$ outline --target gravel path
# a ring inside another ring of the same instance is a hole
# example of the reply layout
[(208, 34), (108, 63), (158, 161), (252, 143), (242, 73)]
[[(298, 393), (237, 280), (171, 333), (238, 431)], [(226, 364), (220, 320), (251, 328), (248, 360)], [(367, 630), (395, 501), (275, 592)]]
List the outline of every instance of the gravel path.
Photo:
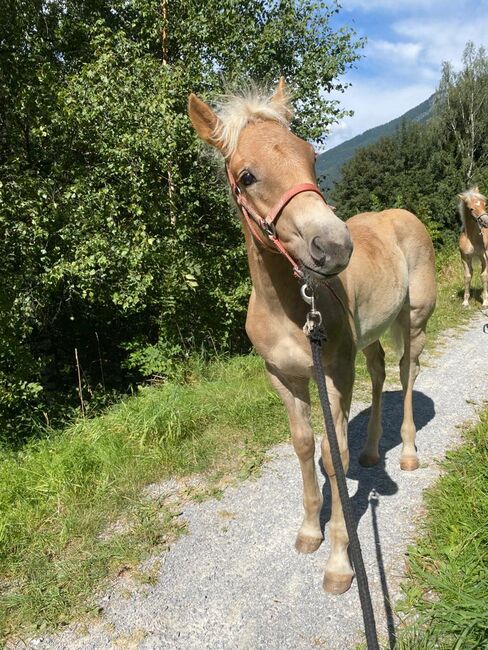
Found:
[[(227, 489), (221, 499), (186, 505), (182, 516), (188, 521), (189, 532), (160, 557), (156, 584), (137, 586), (121, 578), (101, 600), (104, 615), (89, 629), (74, 626), (55, 636), (29, 642), (28, 647), (61, 649), (137, 648), (143, 650), (259, 650), (324, 648), (328, 650), (353, 650), (362, 637), (362, 620), (355, 581), (350, 591), (341, 596), (326, 595), (321, 588), (323, 569), (328, 550), (328, 538), (314, 555), (298, 555), (292, 547), (302, 516), (302, 492), (298, 463), (289, 444), (274, 447), (260, 477)], [(386, 603), (396, 601), (408, 542), (412, 539), (418, 519), (422, 516), (422, 492), (438, 474), (436, 461), (459, 440), (459, 428), (464, 422), (476, 420), (477, 409), (488, 390), (488, 337), (480, 329), (487, 318), (474, 318), (468, 329), (455, 335), (421, 372), (416, 384), (414, 401), (421, 466), (414, 474), (399, 470), (401, 399), (399, 391), (387, 391), (384, 396), (382, 465), (370, 470), (358, 467), (357, 458), (364, 441), (368, 412), (364, 404), (354, 404), (350, 425), (351, 466), (347, 483), (359, 520), (359, 534), (372, 591), (378, 627), (384, 641), (399, 621)], [(325, 523), (330, 516), (326, 504), (322, 515)], [(377, 496), (373, 506), (369, 495), (375, 489)]]

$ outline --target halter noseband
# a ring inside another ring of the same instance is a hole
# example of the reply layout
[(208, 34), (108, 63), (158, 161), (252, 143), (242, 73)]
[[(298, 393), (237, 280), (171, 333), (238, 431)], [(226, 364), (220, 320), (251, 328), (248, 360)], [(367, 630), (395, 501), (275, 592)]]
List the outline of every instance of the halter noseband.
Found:
[(488, 215), (486, 212), (482, 212), (482, 213), (478, 215), (474, 215), (473, 208), (469, 208), (471, 213), (471, 215), (476, 222), (480, 231), (480, 235), (482, 233), (482, 229), (487, 227), (483, 221), (482, 218), (484, 217), (488, 217)]
[(266, 217), (262, 217), (256, 213), (242, 193), (227, 164), (226, 165), (226, 171), (232, 193), (244, 216), (252, 234), (257, 240), (263, 243), (262, 239), (255, 227), (258, 226), (261, 230), (277, 249), (281, 253), (286, 257), (292, 266), (294, 275), (299, 279), (303, 279), (303, 274), (296, 260), (288, 253), (278, 237), (276, 230), (275, 223), (286, 205), (297, 195), (303, 192), (313, 192), (319, 195), (327, 206), (325, 198), (316, 184), (312, 183), (302, 183), (294, 186), (285, 192), (274, 206)]

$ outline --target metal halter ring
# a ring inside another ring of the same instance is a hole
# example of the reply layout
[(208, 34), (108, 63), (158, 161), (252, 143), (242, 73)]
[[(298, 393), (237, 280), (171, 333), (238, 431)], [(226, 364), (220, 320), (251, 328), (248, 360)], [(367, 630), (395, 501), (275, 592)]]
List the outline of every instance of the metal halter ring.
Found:
[(274, 223), (261, 219), (260, 224), (261, 229), (265, 232), (266, 235), (271, 238), (276, 238), (277, 236), (276, 228)]
[[(312, 310), (314, 310), (314, 297), (313, 290), (306, 283), (304, 284), (303, 284), (300, 290), (301, 294), (302, 297), (305, 302), (312, 306)], [(307, 295), (307, 290), (310, 290), (310, 296), (308, 293)]]

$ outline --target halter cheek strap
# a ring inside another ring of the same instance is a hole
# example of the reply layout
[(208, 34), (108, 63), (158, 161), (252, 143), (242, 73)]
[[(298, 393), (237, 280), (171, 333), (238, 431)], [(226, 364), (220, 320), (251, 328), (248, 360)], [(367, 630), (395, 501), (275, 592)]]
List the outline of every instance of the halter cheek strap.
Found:
[[(313, 192), (317, 194), (326, 202), (324, 197), (318, 186), (312, 183), (304, 183), (295, 185), (289, 190), (285, 192), (274, 206), (266, 217), (262, 217), (256, 213), (242, 193), (227, 165), (226, 166), (226, 172), (233, 195), (243, 214), (253, 236), (263, 244), (265, 243), (262, 238), (262, 233), (270, 240), (278, 251), (286, 257), (292, 266), (294, 275), (299, 279), (303, 279), (303, 274), (297, 262), (286, 250), (282, 243), (279, 239), (276, 230), (275, 223), (285, 206), (298, 194), (305, 192)], [(256, 226), (260, 227), (260, 231), (256, 230)]]
[(476, 222), (479, 229), (479, 232), (481, 236), (483, 233), (483, 228), (487, 227), (481, 218), (486, 217), (488, 218), (488, 215), (485, 211), (480, 214), (475, 216), (473, 209), (470, 209), (471, 215)]
[(477, 222), (480, 227), (485, 227), (481, 221), (482, 217), (488, 217), (488, 213), (484, 212), (478, 215), (475, 215), (472, 211), (471, 213), (473, 217)]

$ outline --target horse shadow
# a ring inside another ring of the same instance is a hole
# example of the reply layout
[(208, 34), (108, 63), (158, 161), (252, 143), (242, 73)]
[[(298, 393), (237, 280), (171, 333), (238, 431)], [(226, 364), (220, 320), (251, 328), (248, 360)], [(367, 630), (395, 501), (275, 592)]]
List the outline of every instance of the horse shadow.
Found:
[[(482, 295), (482, 287), (471, 287), (470, 290), (470, 300), (474, 300), (477, 304), (478, 303), (482, 304), (483, 300)], [(464, 291), (465, 290), (461, 289), (457, 291), (457, 294), (458, 298), (462, 301), (464, 297)]]
[[(348, 425), (348, 435), (350, 458), (350, 463), (347, 477), (358, 481), (357, 491), (351, 499), (357, 524), (369, 507), (369, 497), (373, 489), (377, 495), (389, 496), (395, 494), (398, 490), (398, 486), (388, 474), (385, 467), (385, 454), (402, 442), (401, 438), (400, 429), (403, 418), (403, 396), (402, 391), (387, 391), (383, 393), (382, 408), (382, 420), (384, 432), (379, 444), (380, 460), (376, 466), (367, 468), (362, 467), (358, 462), (359, 456), (365, 444), (367, 436), (367, 426), (370, 415), (370, 407), (362, 411), (351, 420)], [(416, 427), (418, 432), (432, 420), (435, 414), (434, 404), (431, 398), (419, 391), (413, 391), (413, 408)], [(330, 519), (331, 511), (330, 483), (326, 480), (323, 487), (324, 504), (321, 513), (321, 523), (322, 531)], [(321, 461), (320, 463), (322, 474), (326, 477)]]
[[(379, 496), (388, 497), (398, 492), (398, 484), (389, 476), (385, 466), (385, 453), (402, 443), (400, 429), (403, 418), (403, 395), (401, 391), (388, 391), (383, 393), (382, 419), (384, 432), (380, 442), (380, 461), (375, 467), (364, 468), (359, 464), (358, 459), (367, 438), (367, 426), (370, 414), (370, 407), (362, 411), (349, 422), (348, 429), (350, 464), (347, 477), (358, 481), (357, 491), (351, 498), (356, 526), (371, 504), (372, 512), (372, 522), (377, 562), (380, 576), (389, 641), (390, 650), (396, 647), (396, 637), (395, 626), (382, 554), (381, 541), (376, 512)], [(417, 433), (433, 419), (435, 412), (434, 404), (431, 398), (419, 391), (413, 391), (413, 409)], [(329, 482), (326, 478), (322, 491), (324, 500), (320, 518), (322, 533), (331, 515), (331, 495)], [(320, 464), (322, 474), (326, 476), (321, 462)]]

